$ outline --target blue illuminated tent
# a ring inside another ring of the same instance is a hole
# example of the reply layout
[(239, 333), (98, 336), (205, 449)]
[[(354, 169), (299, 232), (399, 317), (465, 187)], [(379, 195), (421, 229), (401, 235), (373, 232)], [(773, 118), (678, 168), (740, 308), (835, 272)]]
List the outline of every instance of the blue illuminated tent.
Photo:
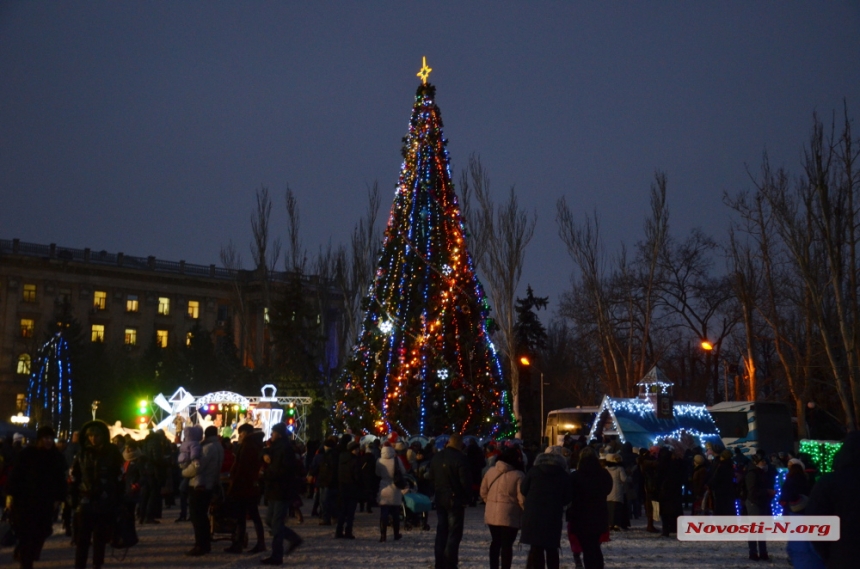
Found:
[(621, 442), (630, 442), (634, 447), (647, 448), (664, 438), (678, 439), (685, 433), (697, 438), (702, 446), (707, 442), (717, 443), (721, 442), (718, 428), (704, 403), (673, 403), (673, 417), (669, 419), (658, 418), (656, 410), (656, 394), (671, 396), (672, 384), (656, 366), (639, 382), (640, 390), (640, 398), (617, 398), (605, 396), (601, 404), (595, 421), (589, 435), (589, 441), (599, 436), (614, 435), (618, 436)]

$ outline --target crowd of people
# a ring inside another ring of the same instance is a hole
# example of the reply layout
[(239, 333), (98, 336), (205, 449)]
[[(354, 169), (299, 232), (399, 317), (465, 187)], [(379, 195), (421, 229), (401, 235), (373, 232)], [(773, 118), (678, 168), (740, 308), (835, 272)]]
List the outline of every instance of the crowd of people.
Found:
[[(789, 469), (778, 502), (786, 515), (843, 515), (843, 534), (857, 531), (856, 504), (860, 482), (860, 435), (850, 434), (834, 463), (835, 472), (816, 483), (810, 462), (786, 452), (769, 455), (761, 450), (750, 457), (715, 446), (687, 449), (677, 443), (638, 449), (611, 439), (600, 443), (570, 436), (543, 451), (516, 441), (478, 443), (477, 439), (453, 434), (437, 448), (433, 441), (405, 443), (395, 434), (363, 444), (349, 433), (306, 445), (293, 439), (284, 424), (273, 425), (269, 439), (251, 424), (239, 425), (236, 441), (221, 437), (216, 427), (189, 426), (173, 442), (161, 431), (151, 432), (143, 441), (111, 436), (105, 422), (88, 421), (68, 442), (58, 441), (51, 427), (42, 427), (28, 447), (17, 437), (3, 446), (0, 485), (5, 495), (4, 519), (10, 520), (16, 538), (15, 557), (22, 568), (32, 568), (55, 522), (60, 521), (75, 550), (75, 568), (86, 568), (92, 550), (92, 567), (104, 566), (106, 545), (125, 549), (137, 543), (136, 525), (167, 522), (164, 509), (178, 505), (177, 523), (190, 522), (194, 543), (188, 556), (203, 556), (211, 553), (213, 532), (227, 532), (231, 538), (225, 553), (266, 553), (260, 564), (278, 565), (304, 541), (286, 522), (292, 517), (302, 523), (304, 500), (311, 501), (311, 512), (321, 526), (333, 526), (333, 539), (352, 540), (356, 512), (379, 512), (379, 542), (402, 539), (401, 523), (430, 530), (426, 510), (436, 509), (435, 568), (457, 569), (466, 509), (482, 503), (490, 537), (489, 568), (511, 568), (516, 540), (528, 546), (528, 569), (560, 568), (561, 540), (565, 530), (576, 568), (603, 569), (602, 544), (631, 527), (631, 519), (645, 518), (645, 531), (668, 537), (677, 532), (677, 519), (686, 509), (694, 514), (733, 515), (769, 515), (774, 502), (777, 467)], [(840, 568), (856, 559), (857, 540), (830, 543), (822, 550), (804, 542), (789, 542), (788, 553), (795, 568)], [(769, 560), (766, 542), (749, 542), (749, 559)], [(248, 521), (254, 525), (254, 545), (248, 538)]]

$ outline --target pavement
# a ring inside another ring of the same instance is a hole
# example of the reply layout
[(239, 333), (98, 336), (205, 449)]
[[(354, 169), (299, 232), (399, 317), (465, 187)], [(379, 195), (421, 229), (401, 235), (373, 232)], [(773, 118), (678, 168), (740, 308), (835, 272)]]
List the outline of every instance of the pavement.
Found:
[[(390, 528), (387, 543), (379, 543), (378, 510), (372, 514), (356, 513), (355, 540), (334, 539), (334, 527), (318, 526), (318, 519), (307, 517), (303, 525), (291, 519), (289, 525), (303, 537), (305, 543), (284, 561), (284, 567), (331, 568), (371, 567), (375, 569), (434, 568), (433, 547), (435, 532), (435, 512), (430, 514), (431, 531), (403, 530), (403, 540), (394, 542)], [(662, 538), (645, 532), (643, 520), (637, 520), (630, 531), (612, 533), (612, 542), (603, 545), (607, 568), (617, 567), (652, 569), (759, 568), (788, 566), (784, 543), (772, 542), (769, 546), (771, 557), (770, 562), (754, 562), (747, 560), (746, 543), (698, 542), (679, 542), (674, 538)], [(222, 552), (230, 541), (214, 541), (211, 554), (197, 558), (183, 555), (194, 545), (191, 523), (174, 523), (176, 508), (166, 510), (161, 524), (138, 526), (140, 543), (126, 551), (108, 548), (105, 568), (163, 569), (200, 568), (224, 569), (262, 567), (260, 560), (269, 554), (230, 554)], [(483, 506), (467, 509), (466, 527), (460, 551), (460, 569), (488, 567), (489, 532), (483, 522)], [(68, 569), (73, 568), (74, 550), (59, 526), (55, 526), (55, 534), (48, 539), (37, 568)], [(514, 567), (525, 567), (528, 546), (517, 544), (514, 548)], [(562, 539), (562, 568), (573, 568), (573, 560), (565, 535)], [(10, 547), (0, 550), (0, 568), (15, 568)], [(249, 521), (251, 546), (254, 546), (253, 526)]]

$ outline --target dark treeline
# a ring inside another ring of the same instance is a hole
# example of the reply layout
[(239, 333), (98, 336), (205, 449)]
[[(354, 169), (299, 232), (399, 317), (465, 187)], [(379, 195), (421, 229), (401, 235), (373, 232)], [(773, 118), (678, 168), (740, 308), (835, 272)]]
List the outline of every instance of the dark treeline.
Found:
[[(595, 405), (604, 395), (635, 396), (635, 383), (654, 365), (659, 365), (674, 382), (676, 399), (693, 401), (752, 400), (786, 401), (796, 412), (801, 436), (805, 436), (806, 411), (814, 407), (816, 415), (833, 417), (846, 428), (860, 427), (860, 367), (860, 295), (856, 249), (860, 233), (858, 182), (858, 141), (853, 135), (847, 110), (827, 126), (815, 115), (801, 163), (794, 169), (773, 167), (765, 154), (759, 168), (750, 170), (750, 189), (723, 196), (735, 220), (723, 236), (709, 236), (696, 228), (684, 237), (671, 234), (667, 174), (658, 171), (651, 188), (651, 209), (645, 219), (642, 238), (632, 247), (607, 252), (600, 236), (600, 217), (595, 213), (578, 222), (563, 198), (557, 203), (559, 234), (573, 261), (575, 274), (548, 327), (545, 346), (541, 350), (549, 409), (578, 404)], [(709, 352), (701, 346), (706, 341), (713, 347)]]

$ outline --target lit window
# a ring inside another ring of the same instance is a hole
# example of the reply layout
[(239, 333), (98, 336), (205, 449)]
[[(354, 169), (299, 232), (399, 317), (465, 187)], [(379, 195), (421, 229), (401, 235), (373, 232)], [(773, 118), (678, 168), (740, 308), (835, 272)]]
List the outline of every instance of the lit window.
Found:
[(103, 342), (104, 340), (105, 326), (100, 324), (92, 324), (91, 339), (92, 342)]
[(105, 310), (106, 308), (107, 293), (104, 291), (95, 291), (94, 293), (93, 308), (97, 310)]
[(34, 320), (30, 319), (21, 319), (20, 324), (21, 338), (32, 338), (34, 334), (35, 324)]
[(197, 319), (199, 316), (199, 301), (188, 301), (188, 309), (187, 313), (190, 318)]
[(127, 296), (126, 307), (126, 312), (138, 312), (139, 308), (139, 303), (138, 296), (130, 294)]
[(188, 332), (186, 336), (186, 346), (191, 346), (193, 338), (193, 334), (192, 332)]
[(23, 375), (29, 375), (31, 371), (31, 357), (27, 354), (21, 354), (18, 359), (17, 369), (17, 373)]
[(23, 302), (36, 302), (36, 284), (24, 284), (23, 289)]
[(157, 330), (156, 335), (156, 344), (162, 348), (166, 348), (168, 344), (168, 330)]
[(137, 345), (137, 329), (133, 328), (126, 328), (125, 330), (124, 341), (125, 345), (132, 346)]
[(167, 297), (159, 297), (158, 302), (158, 314), (163, 315), (169, 315), (170, 311), (170, 299)]

